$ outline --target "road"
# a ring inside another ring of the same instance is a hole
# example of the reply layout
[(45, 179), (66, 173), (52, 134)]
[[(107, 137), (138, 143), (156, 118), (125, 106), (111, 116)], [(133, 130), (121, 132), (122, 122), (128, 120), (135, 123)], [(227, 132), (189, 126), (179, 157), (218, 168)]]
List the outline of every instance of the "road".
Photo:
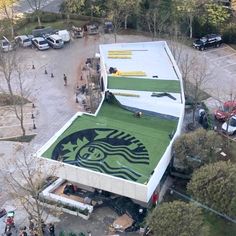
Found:
[[(62, 0), (41, 0), (42, 2), (42, 10), (48, 11), (51, 12), (59, 12), (59, 10), (60, 4), (64, 1)], [(18, 13), (29, 13), (33, 12), (33, 10), (29, 5), (27, 0), (18, 0), (20, 1), (15, 4), (15, 11)]]

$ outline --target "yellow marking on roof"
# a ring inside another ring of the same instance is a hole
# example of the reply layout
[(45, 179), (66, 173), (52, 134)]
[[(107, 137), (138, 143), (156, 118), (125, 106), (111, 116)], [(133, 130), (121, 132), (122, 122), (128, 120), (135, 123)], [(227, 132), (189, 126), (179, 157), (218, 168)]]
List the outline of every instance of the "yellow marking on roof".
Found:
[(113, 59), (131, 59), (131, 56), (129, 55), (108, 55), (108, 58)]
[(143, 71), (125, 71), (127, 72), (119, 71), (119, 69), (116, 73), (112, 73), (112, 75), (117, 76), (146, 76), (146, 73)]
[(118, 50), (114, 51), (116, 50), (110, 50), (112, 51), (108, 51), (108, 55), (112, 55), (110, 54), (114, 55), (112, 54), (119, 55), (132, 55), (132, 51), (130, 50)]

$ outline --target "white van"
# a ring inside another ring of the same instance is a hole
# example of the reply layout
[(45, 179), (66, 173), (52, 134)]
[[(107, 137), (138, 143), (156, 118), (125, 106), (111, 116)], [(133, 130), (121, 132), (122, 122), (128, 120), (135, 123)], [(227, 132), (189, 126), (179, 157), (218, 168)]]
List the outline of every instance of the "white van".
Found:
[(69, 42), (70, 40), (70, 33), (66, 30), (59, 30), (57, 33), (62, 39), (64, 42)]

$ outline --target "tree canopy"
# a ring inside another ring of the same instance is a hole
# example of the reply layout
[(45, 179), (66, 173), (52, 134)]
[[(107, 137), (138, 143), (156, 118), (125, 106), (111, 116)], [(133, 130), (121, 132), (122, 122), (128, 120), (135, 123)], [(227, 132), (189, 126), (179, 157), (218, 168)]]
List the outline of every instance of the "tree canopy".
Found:
[(16, 1), (17, 3), (17, 0), (1, 0), (0, 3), (0, 14), (1, 14), (7, 18), (5, 19), (7, 19), (11, 29), (11, 35), (13, 39), (14, 37), (14, 10), (13, 6)]
[(222, 5), (211, 2), (207, 4), (206, 3), (204, 7), (205, 9), (204, 13), (200, 19), (205, 23), (210, 22), (211, 22), (212, 25), (217, 26), (223, 23), (229, 19), (230, 15), (228, 10), (223, 6)]
[(222, 161), (206, 165), (195, 171), (190, 182), (189, 182), (187, 186), (188, 192), (192, 195), (195, 200), (199, 201), (204, 204), (224, 214), (231, 215), (229, 216), (236, 217), (236, 165), (229, 162)]
[(195, 205), (191, 203), (187, 203), (180, 201), (174, 201), (167, 203), (163, 203), (158, 207), (155, 208), (148, 217), (148, 224), (154, 235), (168, 236), (172, 235), (179, 236), (208, 236), (208, 231), (205, 225), (204, 226), (203, 216), (200, 208)]
[(217, 149), (222, 147), (222, 137), (213, 131), (207, 131), (201, 128), (193, 132), (183, 134), (179, 137), (176, 140), (173, 147), (175, 154), (175, 158), (179, 160), (182, 165), (191, 172), (193, 170), (200, 167), (204, 164), (211, 163), (217, 161), (216, 153)]

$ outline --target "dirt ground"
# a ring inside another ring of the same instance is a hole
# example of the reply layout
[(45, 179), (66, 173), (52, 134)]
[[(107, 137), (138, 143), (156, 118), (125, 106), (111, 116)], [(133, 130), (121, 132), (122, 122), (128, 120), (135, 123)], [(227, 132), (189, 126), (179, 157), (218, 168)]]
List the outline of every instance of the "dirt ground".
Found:
[[(86, 83), (86, 80), (81, 80), (81, 68), (87, 58), (92, 57), (99, 51), (99, 44), (108, 43), (114, 43), (114, 35), (101, 35), (99, 36), (89, 36), (86, 38), (73, 40), (62, 49), (57, 50), (51, 49), (47, 51), (39, 51), (35, 49), (19, 49), (18, 53), (21, 57), (21, 61), (25, 66), (25, 71), (26, 85), (32, 90), (30, 100), (36, 105), (35, 120), (37, 136), (33, 140), (30, 145), (33, 151), (37, 150), (44, 144), (78, 111), (83, 111), (83, 107), (81, 103), (76, 103), (75, 94), (77, 86), (81, 86), (82, 83)], [(227, 46), (223, 46), (222, 48), (210, 50), (205, 52), (196, 52), (201, 56), (207, 59), (210, 65), (215, 70), (208, 76), (211, 80), (209, 93), (216, 98), (221, 93), (220, 97), (224, 97), (228, 93), (229, 87), (235, 86), (235, 71), (231, 68), (236, 64), (235, 51)], [(61, 230), (72, 231), (77, 233), (91, 231), (92, 235), (101, 236), (106, 235), (108, 226), (116, 216), (115, 212), (108, 208), (100, 208), (102, 209), (96, 210), (89, 221), (85, 221), (79, 218), (64, 214), (59, 220), (56, 226), (58, 236)], [(118, 35), (118, 42), (130, 42), (151, 41), (151, 38), (141, 35)], [(13, 145), (8, 142), (0, 142), (0, 162), (5, 158), (14, 156), (12, 151)], [(5, 204), (12, 204), (4, 191), (0, 192), (0, 207)], [(25, 215), (19, 207), (15, 210), (19, 219), (18, 226), (26, 219)], [(183, 49), (190, 53), (195, 52), (191, 47), (184, 46)], [(64, 87), (63, 74), (66, 74), (68, 81), (68, 85)], [(0, 128), (5, 121), (2, 118), (0, 121)], [(223, 64), (227, 57), (227, 65), (222, 66), (221, 61)], [(3, 222), (0, 218), (0, 227)], [(36, 69), (31, 69), (33, 64)], [(45, 69), (49, 72), (45, 75)], [(215, 99), (212, 103), (218, 103)], [(50, 77), (53, 72), (54, 78)], [(1, 182), (1, 187), (5, 184)], [(139, 235), (137, 234), (128, 234), (131, 235)]]

